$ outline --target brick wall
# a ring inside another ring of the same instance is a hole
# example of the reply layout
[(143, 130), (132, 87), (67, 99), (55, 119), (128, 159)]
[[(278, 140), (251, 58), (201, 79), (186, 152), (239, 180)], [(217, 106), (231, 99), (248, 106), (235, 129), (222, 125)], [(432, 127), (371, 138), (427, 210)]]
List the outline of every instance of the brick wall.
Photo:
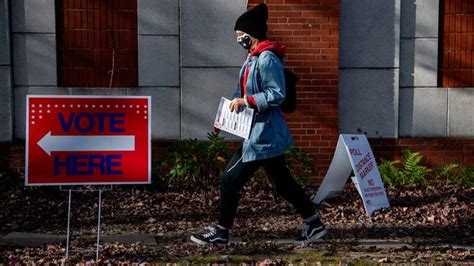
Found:
[(58, 67), (58, 80), (60, 86), (109, 87), (112, 70), (112, 64), (114, 64), (113, 79), (111, 86), (115, 87), (138, 86), (137, 25), (137, 0), (56, 0)]
[[(300, 76), (297, 94), (298, 107), (296, 112), (286, 117), (296, 145), (313, 154), (316, 160), (316, 170), (318, 176), (324, 176), (330, 163), (336, 145), (338, 134), (338, 66), (339, 0), (266, 0), (269, 9), (268, 38), (282, 42), (287, 48), (287, 57), (286, 66)], [(252, 8), (262, 0), (250, 0), (248, 8)]]
[(409, 138), (405, 139), (370, 139), (369, 141), (377, 158), (383, 158), (389, 160), (400, 160), (402, 151), (408, 149), (414, 152), (420, 152), (424, 157), (422, 163), (431, 168), (437, 168), (453, 162), (460, 163), (470, 167), (474, 167), (474, 139), (432, 138)]
[(439, 81), (440, 87), (474, 87), (474, 2), (471, 0), (441, 0), (441, 26), (440, 30), (442, 39), (441, 40), (439, 62), (440, 60)]
[(24, 143), (15, 143), (13, 144), (6, 144), (0, 145), (0, 149), (2, 149), (2, 154), (5, 150), (6, 155), (9, 151), (10, 156), (9, 161), (10, 159), (10, 168), (12, 172), (19, 174), (24, 173), (25, 159), (25, 152)]

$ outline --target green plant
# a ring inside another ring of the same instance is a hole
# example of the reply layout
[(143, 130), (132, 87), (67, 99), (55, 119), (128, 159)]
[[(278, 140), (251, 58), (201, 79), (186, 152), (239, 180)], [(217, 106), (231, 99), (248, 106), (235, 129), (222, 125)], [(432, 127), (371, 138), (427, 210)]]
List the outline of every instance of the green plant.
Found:
[(171, 156), (169, 176), (169, 182), (189, 181), (201, 188), (204, 188), (216, 182), (220, 176), (228, 160), (229, 149), (228, 144), (224, 142), (222, 137), (220, 137), (215, 133), (207, 133), (208, 141), (202, 141), (195, 139), (190, 139), (181, 143), (176, 152)]
[(405, 184), (421, 184), (426, 182), (425, 176), (432, 171), (432, 170), (425, 166), (419, 165), (423, 157), (419, 152), (412, 152), (409, 150), (405, 150), (402, 152), (403, 156), (403, 174), (404, 172), (402, 183)]
[(470, 187), (474, 187), (474, 167), (467, 167), (463, 165), (461, 165), (460, 164), (459, 169), (461, 169), (461, 176), (456, 180), (451, 180), (456, 184)]
[(297, 147), (293, 147), (288, 150), (285, 154), (287, 161), (287, 165), (296, 181), (302, 186), (305, 187), (308, 183), (309, 179), (314, 175), (314, 157), (310, 154)]
[[(404, 150), (402, 153), (403, 161), (391, 161), (381, 160), (381, 164), (379, 166), (379, 171), (384, 182), (386, 184), (393, 187), (395, 186), (413, 184), (424, 184), (426, 181), (426, 175), (433, 171), (425, 166), (420, 165), (421, 161), (423, 157), (420, 153), (416, 152), (412, 152), (408, 150)], [(401, 163), (401, 167), (397, 166)]]
[(447, 184), (449, 183), (451, 179), (456, 178), (457, 174), (458, 176), (459, 165), (455, 163), (450, 163), (448, 164), (443, 166), (439, 168), (435, 171), (435, 179), (442, 179), (446, 181), (446, 185)]
[(461, 164), (460, 164), (458, 168), (460, 169), (459, 174), (458, 174), (451, 176), (450, 181), (454, 184), (461, 186), (474, 187), (474, 168), (467, 167)]
[(400, 169), (395, 166), (401, 162), (397, 160), (393, 161), (389, 161), (382, 159), (381, 158), (381, 163), (380, 163), (378, 168), (382, 179), (384, 183), (385, 184), (391, 187), (394, 187), (400, 185), (400, 182), (402, 173)]
[(459, 163), (450, 163), (439, 168), (435, 171), (436, 175), (434, 178), (444, 180), (447, 186), (449, 183), (457, 185), (462, 186), (474, 187), (474, 168), (471, 168)]
[(164, 165), (169, 168), (168, 180), (167, 184), (178, 183), (186, 183), (186, 185), (191, 185), (196, 189), (200, 190), (200, 194), (204, 203), (210, 207), (212, 204), (212, 194), (218, 186), (217, 183), (221, 175), (228, 160), (229, 150), (228, 144), (224, 142), (224, 139), (215, 133), (207, 133), (208, 141), (203, 141), (195, 139), (190, 139), (181, 143), (170, 157), (169, 165)]

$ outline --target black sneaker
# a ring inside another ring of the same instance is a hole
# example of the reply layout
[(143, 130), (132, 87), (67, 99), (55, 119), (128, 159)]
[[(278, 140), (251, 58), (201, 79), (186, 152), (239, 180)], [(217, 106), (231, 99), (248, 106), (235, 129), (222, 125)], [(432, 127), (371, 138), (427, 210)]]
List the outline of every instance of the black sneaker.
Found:
[(295, 244), (309, 244), (320, 238), (326, 234), (327, 232), (324, 225), (322, 223), (318, 217), (317, 219), (309, 223), (304, 223), (301, 236), (295, 240)]
[(191, 235), (190, 240), (196, 243), (201, 245), (210, 244), (223, 244), (227, 245), (229, 241), (229, 230), (227, 229), (222, 229), (217, 226), (213, 227), (206, 227), (205, 229), (206, 231), (202, 233), (198, 234)]

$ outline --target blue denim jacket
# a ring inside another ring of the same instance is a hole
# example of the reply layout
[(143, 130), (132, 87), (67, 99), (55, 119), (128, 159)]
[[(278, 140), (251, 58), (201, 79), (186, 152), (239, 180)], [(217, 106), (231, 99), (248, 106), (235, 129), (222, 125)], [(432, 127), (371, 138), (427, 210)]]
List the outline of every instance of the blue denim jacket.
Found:
[[(242, 160), (246, 162), (274, 157), (282, 154), (292, 146), (292, 139), (291, 134), (285, 121), (280, 106), (284, 99), (285, 95), (285, 81), (282, 61), (272, 51), (264, 51), (258, 57), (254, 56), (246, 60), (240, 72), (240, 78), (242, 78), (247, 62), (249, 66), (249, 74), (246, 87), (246, 94), (255, 98), (257, 107), (254, 122), (249, 139), (244, 141), (242, 152), (243, 155)], [(232, 98), (241, 97), (240, 81)]]

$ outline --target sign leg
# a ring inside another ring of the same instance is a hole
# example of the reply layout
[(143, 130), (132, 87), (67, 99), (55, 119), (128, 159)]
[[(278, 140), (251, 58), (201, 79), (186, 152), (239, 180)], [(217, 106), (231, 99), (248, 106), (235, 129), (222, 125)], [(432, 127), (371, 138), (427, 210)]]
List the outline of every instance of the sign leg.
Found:
[(69, 189), (69, 193), (68, 208), (67, 228), (67, 235), (66, 252), (66, 259), (68, 259), (69, 255), (70, 236), (70, 229), (71, 211), (71, 207), (72, 191), (73, 190)]
[(96, 251), (96, 261), (98, 261), (99, 257), (99, 249), (100, 233), (101, 215), (102, 196), (102, 189), (99, 189), (99, 197), (98, 212), (98, 216), (97, 233)]

